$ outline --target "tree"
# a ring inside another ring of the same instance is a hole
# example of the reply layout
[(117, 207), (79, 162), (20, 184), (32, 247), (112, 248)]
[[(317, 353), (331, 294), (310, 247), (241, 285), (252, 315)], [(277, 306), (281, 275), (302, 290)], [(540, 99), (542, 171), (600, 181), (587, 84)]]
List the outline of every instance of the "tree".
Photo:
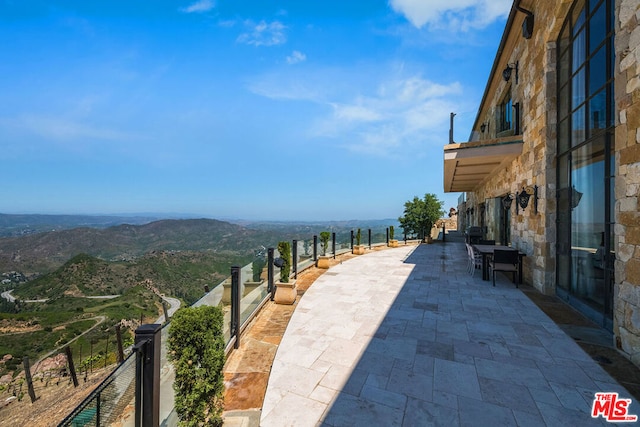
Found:
[(331, 237), (331, 233), (328, 231), (322, 231), (320, 234), (322, 253), (323, 256), (326, 256), (326, 251), (328, 247), (329, 241)]
[(175, 407), (180, 421), (177, 425), (185, 427), (208, 426), (223, 426), (222, 418), (224, 385), (222, 372), (225, 361), (225, 345), (223, 331), (223, 315), (220, 307), (208, 306), (182, 308), (171, 319), (169, 334), (169, 357), (173, 362), (175, 369)]
[(426, 193), (423, 200), (415, 196), (413, 200), (407, 201), (404, 206), (404, 216), (399, 218), (398, 221), (406, 234), (417, 234), (423, 241), (427, 233), (429, 233), (434, 223), (445, 214), (442, 209), (444, 202), (439, 200), (434, 193)]
[(289, 241), (280, 241), (277, 246), (278, 251), (280, 255), (282, 261), (282, 265), (280, 268), (280, 282), (284, 283), (288, 283), (291, 269), (291, 245)]

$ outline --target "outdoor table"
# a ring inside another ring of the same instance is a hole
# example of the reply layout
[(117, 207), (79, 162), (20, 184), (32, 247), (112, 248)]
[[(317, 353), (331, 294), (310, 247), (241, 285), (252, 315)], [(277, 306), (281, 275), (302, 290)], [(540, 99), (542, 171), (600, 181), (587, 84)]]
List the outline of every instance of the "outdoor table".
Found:
[(526, 254), (514, 248), (506, 246), (496, 245), (485, 245), (475, 244), (471, 245), (482, 255), (482, 279), (488, 282), (489, 278), (489, 257), (493, 256), (494, 250), (513, 250), (518, 251), (518, 258), (519, 262), (518, 271), (518, 283), (522, 283), (522, 266), (523, 264), (522, 259)]

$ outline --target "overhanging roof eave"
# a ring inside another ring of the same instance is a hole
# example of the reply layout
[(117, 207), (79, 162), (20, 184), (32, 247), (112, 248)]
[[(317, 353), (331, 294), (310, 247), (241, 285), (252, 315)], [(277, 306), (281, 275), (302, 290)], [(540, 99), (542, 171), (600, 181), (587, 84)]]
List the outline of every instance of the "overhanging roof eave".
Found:
[(522, 153), (523, 142), (522, 137), (520, 135), (511, 137), (463, 143), (449, 144), (444, 146), (444, 192), (461, 192), (472, 191), (476, 188), (490, 175), (500, 168), (505, 166)]

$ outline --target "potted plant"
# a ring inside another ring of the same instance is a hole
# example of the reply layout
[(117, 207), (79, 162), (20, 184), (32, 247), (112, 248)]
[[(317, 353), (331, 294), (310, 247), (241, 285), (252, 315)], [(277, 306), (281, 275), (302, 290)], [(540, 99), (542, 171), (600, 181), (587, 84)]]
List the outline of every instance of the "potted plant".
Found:
[(394, 227), (392, 224), (389, 228), (389, 246), (392, 247), (398, 247), (398, 240), (396, 239), (394, 239)]
[(291, 246), (289, 241), (282, 241), (278, 243), (277, 248), (280, 255), (276, 265), (280, 267), (280, 280), (276, 284), (276, 290), (274, 299), (277, 304), (293, 304), (297, 296), (297, 292), (295, 280), (290, 280), (291, 264)]
[(361, 244), (361, 230), (362, 229), (358, 228), (355, 236), (356, 240), (356, 244), (353, 249), (353, 253), (357, 255), (361, 255), (365, 253), (365, 246)]
[(320, 232), (320, 236), (322, 255), (318, 259), (316, 264), (318, 268), (328, 269), (330, 265), (330, 257), (326, 255), (326, 253), (329, 243), (331, 237), (331, 233), (327, 231)]

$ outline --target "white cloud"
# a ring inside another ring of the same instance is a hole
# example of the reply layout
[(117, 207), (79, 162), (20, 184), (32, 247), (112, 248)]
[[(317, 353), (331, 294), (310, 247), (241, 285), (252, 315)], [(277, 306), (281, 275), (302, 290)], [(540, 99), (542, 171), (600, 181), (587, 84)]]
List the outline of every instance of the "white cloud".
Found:
[(212, 10), (215, 6), (213, 0), (199, 0), (194, 3), (184, 8), (180, 9), (183, 13), (201, 13), (206, 12)]
[(483, 28), (489, 25), (497, 19), (506, 16), (509, 12), (513, 0), (449, 0), (445, 1), (439, 0), (389, 0), (390, 6), (398, 13), (403, 15), (417, 28), (428, 26), (433, 29), (448, 29), (454, 31), (464, 31), (475, 28)]
[(256, 24), (252, 21), (248, 20), (244, 24), (247, 29), (247, 31), (239, 36), (237, 40), (238, 42), (256, 46), (270, 46), (282, 44), (286, 42), (286, 36), (284, 32), (286, 28), (281, 22), (275, 21), (268, 23), (263, 20)]
[(303, 53), (296, 50), (294, 50), (291, 55), (286, 57), (287, 63), (290, 64), (295, 64), (300, 62), (304, 62), (306, 59), (306, 55)]
[(382, 83), (374, 95), (356, 97), (350, 102), (339, 104), (332, 104), (332, 115), (324, 120), (316, 129), (319, 135), (341, 139), (345, 135), (352, 135), (342, 144), (347, 150), (380, 156), (400, 155), (401, 150), (410, 151), (409, 147), (421, 143), (430, 138), (440, 141), (445, 131), (450, 111), (454, 111), (457, 107), (453, 98), (462, 94), (460, 83), (445, 85), (435, 83), (418, 76), (406, 77)]
[(404, 157), (416, 152), (415, 148), (430, 145), (439, 147), (447, 143), (450, 112), (461, 112), (474, 109), (475, 105), (468, 105), (462, 85), (457, 82), (443, 84), (425, 78), (419, 74), (408, 75), (400, 68), (390, 75), (387, 70), (370, 71), (369, 78), (354, 78), (355, 75), (367, 74), (360, 69), (356, 72), (350, 69), (327, 69), (313, 71), (309, 70), (299, 71), (292, 69), (286, 75), (275, 73), (265, 75), (250, 84), (247, 88), (255, 94), (277, 100), (305, 102), (315, 104), (325, 111), (304, 126), (310, 137), (339, 146), (346, 150), (376, 156)]

